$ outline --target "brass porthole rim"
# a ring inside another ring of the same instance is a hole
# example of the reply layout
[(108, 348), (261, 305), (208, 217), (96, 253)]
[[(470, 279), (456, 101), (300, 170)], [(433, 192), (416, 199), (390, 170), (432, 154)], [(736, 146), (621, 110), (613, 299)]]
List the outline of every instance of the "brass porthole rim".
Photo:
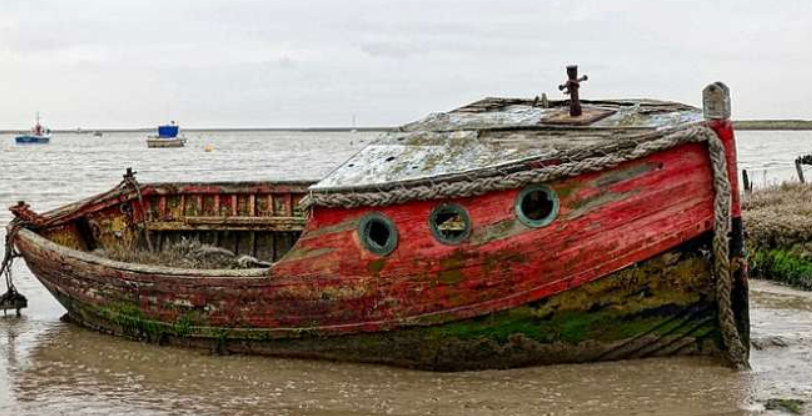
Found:
[[(459, 204), (449, 203), (444, 203), (435, 207), (429, 216), (428, 223), (433, 236), (441, 243), (449, 245), (456, 245), (461, 243), (467, 239), (471, 234), (472, 224), (470, 216), (465, 208)], [(447, 210), (452, 210), (462, 217), (465, 223), (465, 232), (458, 237), (453, 238), (449, 238), (443, 235), (438, 228), (436, 221), (438, 215)]]
[[(538, 184), (536, 185), (530, 185), (521, 190), (516, 197), (514, 204), (514, 209), (519, 220), (528, 227), (537, 228), (546, 226), (553, 222), (558, 216), (560, 205), (559, 199), (557, 194), (551, 187), (544, 185)], [(553, 204), (551, 211), (546, 217), (538, 220), (535, 220), (527, 217), (522, 210), (522, 202), (528, 194), (536, 191), (540, 191), (545, 193)]]
[[(392, 220), (387, 216), (380, 212), (372, 212), (363, 216), (359, 222), (358, 230), (360, 242), (367, 251), (384, 257), (394, 251), (397, 246), (399, 237), (397, 228)], [(379, 222), (386, 228), (389, 233), (386, 243), (381, 245), (373, 241), (369, 236), (370, 228), (374, 222)]]

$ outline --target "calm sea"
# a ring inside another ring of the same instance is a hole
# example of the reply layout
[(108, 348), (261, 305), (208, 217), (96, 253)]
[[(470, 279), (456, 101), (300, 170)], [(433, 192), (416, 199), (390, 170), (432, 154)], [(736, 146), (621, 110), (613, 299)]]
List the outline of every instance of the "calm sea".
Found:
[[(754, 281), (753, 293), (753, 337), (769, 346), (752, 352), (753, 371), (735, 373), (708, 360), (676, 358), (451, 374), (438, 374), (366, 365), (239, 356), (212, 356), (204, 352), (149, 345), (97, 334), (58, 320), (64, 311), (29, 272), (22, 261), (14, 269), (18, 287), (31, 301), (22, 318), (0, 318), (0, 415), (172, 415), (176, 414), (361, 415), (565, 415), (576, 414), (599, 415), (733, 415), (759, 412), (768, 398), (812, 398), (812, 339), (812, 297), (804, 293)], [(100, 138), (88, 135), (60, 134), (48, 146), (16, 146), (11, 135), (0, 135), (0, 224), (11, 219), (5, 207), (24, 199), (40, 212), (109, 189), (120, 181), (126, 167), (134, 167), (141, 181), (205, 181), (318, 179), (376, 137), (374, 133), (199, 132), (190, 134), (186, 149), (146, 149), (143, 134), (110, 133)], [(748, 170), (757, 186), (795, 178), (794, 157), (812, 152), (812, 132), (739, 132), (739, 166)]]

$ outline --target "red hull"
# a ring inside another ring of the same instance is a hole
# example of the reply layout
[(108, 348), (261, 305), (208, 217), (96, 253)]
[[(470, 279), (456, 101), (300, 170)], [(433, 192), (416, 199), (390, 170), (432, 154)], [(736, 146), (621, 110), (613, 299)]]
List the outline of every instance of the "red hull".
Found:
[[(51, 265), (39, 258), (37, 268), (59, 280), (49, 282), (72, 299), (100, 307), (113, 301), (134, 303), (151, 319), (173, 323), (189, 312), (206, 311), (206, 322), (213, 327), (266, 328), (283, 336), (296, 329), (346, 333), (387, 329), (402, 326), (435, 324), (497, 312), (565, 291), (656, 255), (712, 229), (712, 195), (706, 150), (699, 144), (684, 146), (610, 170), (550, 184), (561, 195), (560, 219), (554, 226), (534, 229), (520, 225), (512, 210), (517, 191), (506, 191), (455, 201), (469, 210), (475, 230), (468, 243), (452, 247), (436, 242), (426, 224), (429, 213), (438, 202), (420, 202), (378, 209), (393, 219), (403, 237), (396, 250), (385, 259), (363, 250), (356, 231), (359, 218), (373, 209), (317, 209), (294, 248), (263, 277), (178, 276), (175, 270), (121, 268), (114, 276), (94, 273), (96, 264), (76, 257), (75, 274), (45, 272), (62, 268), (55, 258)], [(18, 244), (27, 257), (38, 251), (23, 233)]]

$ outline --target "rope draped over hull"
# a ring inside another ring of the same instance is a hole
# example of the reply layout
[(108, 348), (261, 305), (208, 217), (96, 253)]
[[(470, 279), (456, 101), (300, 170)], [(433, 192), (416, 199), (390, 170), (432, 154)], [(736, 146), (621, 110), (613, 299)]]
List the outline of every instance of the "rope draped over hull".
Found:
[(707, 144), (713, 171), (714, 195), (714, 235), (713, 239), (714, 271), (716, 279), (716, 293), (718, 308), (718, 316), (724, 342), (727, 348), (728, 357), (733, 365), (741, 369), (748, 368), (747, 349), (741, 339), (736, 323), (735, 313), (733, 309), (731, 295), (733, 288), (733, 271), (731, 267), (730, 250), (730, 233), (732, 224), (731, 211), (731, 192), (725, 148), (717, 135), (712, 130), (707, 129)]
[(731, 296), (734, 279), (730, 256), (731, 206), (731, 189), (724, 146), (715, 132), (705, 124), (697, 124), (684, 129), (657, 132), (630, 148), (621, 148), (611, 153), (588, 154), (585, 158), (555, 165), (486, 177), (448, 182), (425, 181), (403, 188), (376, 191), (354, 192), (350, 190), (309, 194), (299, 204), (307, 212), (316, 206), (343, 208), (354, 208), (363, 206), (378, 207), (418, 201), (479, 196), (491, 192), (519, 188), (534, 183), (542, 183), (604, 170), (688, 143), (706, 143), (713, 172), (714, 206), (713, 268), (716, 282), (715, 288), (719, 323), (728, 358), (733, 365), (741, 369), (748, 368), (747, 349), (743, 343), (737, 327)]
[(644, 137), (645, 141), (640, 141), (632, 148), (620, 147), (614, 149), (597, 149), (593, 152), (586, 152), (583, 158), (554, 165), (508, 173), (493, 172), (491, 176), (468, 179), (442, 181), (435, 179), (428, 179), (399, 188), (358, 192), (351, 189), (320, 192), (312, 192), (300, 201), (300, 207), (305, 210), (318, 206), (329, 207), (352, 208), (364, 206), (379, 207), (415, 201), (479, 196), (491, 192), (519, 188), (532, 183), (541, 183), (580, 175), (589, 172), (600, 171), (615, 167), (622, 163), (642, 158), (682, 144), (708, 141), (706, 134), (716, 135), (705, 125), (696, 125), (673, 132), (658, 132)]
[(0, 309), (3, 309), (4, 316), (9, 309), (15, 309), (18, 316), (20, 316), (20, 309), (27, 307), (28, 303), (27, 298), (18, 292), (14, 284), (12, 273), (14, 258), (21, 256), (16, 251), (13, 242), (15, 237), (21, 226), (18, 221), (12, 221), (7, 230), (4, 256), (0, 265), (0, 275), (4, 276), (7, 289), (5, 293), (0, 296)]

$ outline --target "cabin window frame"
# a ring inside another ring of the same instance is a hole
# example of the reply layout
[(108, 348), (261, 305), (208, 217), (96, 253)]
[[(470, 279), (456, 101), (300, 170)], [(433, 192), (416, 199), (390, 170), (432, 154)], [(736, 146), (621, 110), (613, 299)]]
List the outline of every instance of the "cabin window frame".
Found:
[[(392, 220), (386, 215), (380, 212), (372, 212), (363, 216), (359, 222), (358, 231), (359, 239), (363, 247), (371, 253), (381, 256), (385, 256), (391, 254), (397, 247), (399, 240), (399, 234), (396, 226)], [(383, 245), (377, 243), (370, 235), (372, 231), (372, 226), (376, 223), (381, 224), (389, 233), (387, 240)]]
[[(558, 216), (560, 208), (560, 202), (557, 194), (553, 189), (546, 185), (538, 184), (534, 184), (523, 188), (518, 194), (514, 203), (514, 210), (520, 222), (529, 227), (534, 228), (544, 227), (552, 223)], [(522, 207), (524, 200), (529, 194), (537, 191), (541, 191), (546, 195), (553, 205), (550, 211), (544, 218), (538, 219), (529, 218), (525, 213)]]
[[(435, 239), (444, 244), (449, 245), (457, 245), (465, 241), (471, 234), (473, 225), (467, 209), (461, 205), (454, 203), (444, 203), (435, 207), (430, 214), (428, 219), (429, 227)], [(464, 233), (457, 237), (449, 237), (445, 235), (439, 230), (437, 222), (437, 217), (444, 213), (450, 211), (461, 216), (465, 224), (465, 228)]]

